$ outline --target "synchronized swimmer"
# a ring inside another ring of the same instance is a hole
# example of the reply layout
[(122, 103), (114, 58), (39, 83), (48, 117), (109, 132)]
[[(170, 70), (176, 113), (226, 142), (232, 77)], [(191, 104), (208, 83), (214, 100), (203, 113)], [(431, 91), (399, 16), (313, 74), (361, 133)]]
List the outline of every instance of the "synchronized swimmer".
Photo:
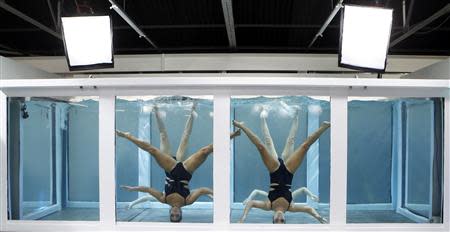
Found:
[[(259, 152), (263, 162), (270, 174), (270, 189), (269, 193), (259, 190), (254, 190), (244, 202), (245, 206), (244, 212), (239, 222), (244, 222), (250, 209), (253, 207), (269, 211), (270, 210), (274, 211), (273, 219), (273, 223), (285, 223), (284, 213), (287, 211), (294, 212), (304, 212), (309, 214), (315, 218), (321, 223), (325, 223), (328, 221), (316, 212), (314, 208), (307, 206), (295, 204), (292, 199), (303, 193), (307, 194), (313, 201), (318, 201), (318, 197), (314, 195), (307, 189), (303, 187), (291, 192), (291, 187), (293, 176), (301, 164), (309, 148), (321, 135), (325, 131), (330, 127), (330, 122), (323, 122), (317, 131), (308, 137), (301, 146), (294, 150), (294, 143), (298, 128), (299, 120), (298, 111), (296, 112), (281, 158), (278, 158), (267, 124), (265, 117), (266, 112), (263, 110), (260, 115), (261, 121), (261, 126), (264, 137), (264, 143), (262, 143), (258, 136), (241, 122), (233, 121), (234, 126), (241, 129), (255, 146)], [(264, 201), (253, 200), (254, 197), (259, 194), (269, 198)]]
[[(163, 121), (157, 106), (154, 107), (155, 113), (160, 134), (160, 150), (149, 143), (140, 140), (134, 137), (129, 133), (116, 131), (117, 135), (129, 140), (140, 148), (146, 151), (155, 158), (159, 166), (165, 171), (166, 175), (165, 188), (163, 193), (151, 187), (139, 186), (120, 186), (129, 191), (136, 191), (148, 193), (151, 195), (142, 197), (130, 203), (129, 208), (139, 203), (150, 200), (155, 199), (162, 203), (170, 205), (170, 222), (180, 222), (182, 219), (182, 214), (181, 207), (192, 204), (202, 195), (206, 195), (213, 198), (213, 191), (209, 188), (204, 187), (196, 189), (191, 192), (188, 185), (193, 173), (207, 158), (209, 154), (213, 152), (213, 145), (210, 144), (202, 148), (184, 160), (184, 156), (192, 129), (195, 114), (195, 102), (192, 107), (191, 112), (187, 120), (181, 140), (175, 157), (171, 155), (171, 150), (167, 132)], [(230, 139), (240, 135), (240, 129), (230, 135)]]
[[(303, 187), (291, 192), (291, 187), (293, 176), (301, 164), (309, 148), (330, 126), (330, 122), (323, 122), (317, 131), (311, 135), (294, 151), (294, 145), (299, 123), (298, 110), (294, 117), (291, 128), (280, 159), (278, 157), (266, 121), (266, 113), (264, 108), (260, 114), (261, 126), (264, 138), (264, 144), (256, 134), (241, 122), (233, 121), (233, 125), (239, 129), (230, 135), (230, 139), (240, 135), (240, 129), (244, 132), (257, 149), (263, 162), (270, 174), (270, 188), (269, 193), (259, 190), (254, 190), (244, 202), (245, 208), (242, 216), (239, 222), (243, 223), (252, 207), (274, 211), (273, 223), (285, 223), (284, 212), (306, 212), (322, 223), (327, 223), (326, 219), (319, 215), (315, 209), (308, 206), (296, 204), (292, 201), (299, 195), (304, 193), (314, 201), (320, 200), (307, 189)], [(203, 194), (213, 198), (213, 192), (210, 188), (202, 187), (191, 192), (188, 185), (193, 173), (207, 158), (213, 152), (213, 145), (209, 144), (191, 155), (188, 159), (184, 159), (195, 116), (195, 109), (196, 105), (194, 102), (189, 116), (186, 122), (182, 137), (176, 155), (172, 156), (168, 135), (158, 107), (154, 105), (154, 110), (160, 135), (160, 149), (125, 132), (116, 131), (117, 135), (130, 141), (153, 156), (159, 165), (166, 172), (165, 190), (161, 192), (151, 187), (139, 186), (120, 186), (126, 190), (144, 192), (151, 195), (142, 197), (130, 203), (129, 208), (137, 204), (154, 199), (170, 206), (170, 222), (180, 222), (182, 218), (181, 207), (192, 204)], [(263, 201), (252, 200), (258, 194), (269, 198)]]

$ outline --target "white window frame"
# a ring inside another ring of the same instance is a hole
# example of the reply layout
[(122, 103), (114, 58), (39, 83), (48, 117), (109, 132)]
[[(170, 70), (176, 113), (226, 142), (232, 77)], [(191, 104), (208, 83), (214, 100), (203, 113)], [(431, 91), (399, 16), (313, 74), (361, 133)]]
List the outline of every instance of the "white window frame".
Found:
[[(156, 77), (148, 75), (138, 77), (118, 78), (81, 79), (0, 80), (0, 178), (0, 215), (1, 223), (0, 230), (29, 231), (46, 230), (113, 230), (117, 231), (134, 230), (256, 230), (264, 231), (273, 230), (307, 230), (336, 231), (347, 230), (370, 231), (378, 230), (393, 231), (449, 231), (450, 206), (449, 177), (450, 161), (449, 157), (450, 85), (448, 80), (367, 79), (329, 78), (311, 78), (272, 76), (256, 77), (235, 74), (231, 77), (226, 75), (195, 76), (185, 77), (180, 73), (172, 76)], [(317, 95), (331, 97), (331, 121), (330, 220), (330, 224), (295, 224), (283, 225), (261, 224), (240, 224), (230, 223), (230, 184), (231, 178), (230, 166), (223, 163), (231, 163), (230, 146), (228, 135), (230, 131), (230, 97), (234, 95)], [(213, 224), (191, 223), (116, 222), (115, 208), (115, 157), (110, 155), (115, 153), (115, 117), (115, 97), (127, 95), (214, 95), (214, 128), (213, 141), (215, 149), (213, 168), (215, 197), (214, 206), (214, 220)], [(416, 224), (412, 223), (392, 224), (385, 223), (346, 224), (347, 158), (347, 99), (351, 96), (421, 97), (445, 97), (444, 154), (444, 219), (442, 224)], [(95, 222), (73, 221), (17, 221), (7, 220), (7, 141), (7, 97), (20, 96), (99, 96), (99, 170), (100, 220)]]

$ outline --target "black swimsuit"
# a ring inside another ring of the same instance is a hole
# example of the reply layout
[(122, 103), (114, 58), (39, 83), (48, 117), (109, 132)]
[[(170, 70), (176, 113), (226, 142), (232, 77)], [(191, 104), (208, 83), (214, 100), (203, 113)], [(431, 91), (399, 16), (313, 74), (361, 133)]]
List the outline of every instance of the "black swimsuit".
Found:
[[(189, 182), (192, 176), (184, 167), (182, 163), (178, 162), (174, 168), (169, 172), (171, 173), (165, 172), (166, 176), (165, 187), (165, 195), (166, 197), (171, 194), (173, 193), (177, 193), (181, 195), (185, 200), (188, 195), (189, 197), (190, 191), (187, 182)], [(187, 183), (182, 183), (185, 182)]]
[(278, 158), (280, 165), (278, 169), (270, 174), (270, 180), (271, 184), (269, 193), (268, 197), (271, 203), (277, 199), (281, 197), (285, 198), (289, 203), (289, 205), (292, 201), (291, 184), (292, 184), (293, 174), (288, 171), (282, 159)]

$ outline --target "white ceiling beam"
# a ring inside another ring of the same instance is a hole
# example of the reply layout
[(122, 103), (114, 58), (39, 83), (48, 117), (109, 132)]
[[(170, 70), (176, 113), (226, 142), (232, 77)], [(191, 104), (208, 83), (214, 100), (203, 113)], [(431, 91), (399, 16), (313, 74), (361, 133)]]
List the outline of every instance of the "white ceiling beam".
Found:
[[(189, 71), (281, 71), (304, 72), (355, 72), (348, 69), (338, 67), (338, 56), (335, 54), (279, 54), (275, 53), (263, 54), (244, 53), (228, 54), (216, 54), (186, 54), (142, 55), (115, 55), (115, 67), (111, 69), (103, 69), (87, 71), (93, 73), (103, 72), (108, 73), (120, 72), (124, 73), (139, 72)], [(395, 56), (388, 56), (386, 72), (405, 73), (413, 72), (417, 70), (448, 58), (445, 56)], [(51, 73), (69, 74), (66, 58), (62, 56), (56, 57), (18, 57), (14, 58), (16, 61), (29, 64), (35, 67)]]

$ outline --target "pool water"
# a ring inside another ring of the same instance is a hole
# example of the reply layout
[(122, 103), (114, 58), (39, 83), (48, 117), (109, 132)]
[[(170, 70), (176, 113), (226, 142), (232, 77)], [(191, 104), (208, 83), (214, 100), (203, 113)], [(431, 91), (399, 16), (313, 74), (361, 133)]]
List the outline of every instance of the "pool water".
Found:
[[(349, 98), (348, 107), (347, 204), (347, 223), (415, 223), (438, 222), (442, 216), (441, 210), (443, 101), (437, 98)], [(50, 98), (36, 97), (32, 98), (9, 98), (8, 116), (9, 218), (16, 220), (98, 220), (99, 191), (98, 186), (98, 126), (99, 118), (98, 97), (66, 97)], [(171, 149), (168, 155), (175, 156), (190, 115), (194, 118), (184, 160), (213, 141), (213, 96), (118, 96), (116, 102), (116, 129), (130, 134), (161, 149), (162, 144), (156, 116), (156, 106), (166, 129)], [(261, 121), (266, 120), (277, 156), (281, 158), (294, 119), (298, 114), (298, 126), (293, 145), (295, 150), (325, 122), (330, 121), (330, 96), (274, 96), (268, 97), (234, 96), (231, 100), (231, 112), (230, 119), (242, 122), (264, 142)], [(116, 137), (116, 152), (115, 156), (116, 170), (116, 207), (118, 221), (168, 222), (169, 207), (154, 200), (128, 208), (129, 203), (149, 193), (127, 191), (119, 186), (123, 185), (151, 187), (162, 192), (165, 184), (165, 173), (156, 160), (127, 139)], [(242, 133), (231, 142), (231, 222), (236, 223), (242, 215), (244, 207), (242, 203), (254, 189), (268, 192), (270, 183), (269, 172), (265, 166), (258, 151), (246, 134)], [(330, 176), (330, 137), (331, 125), (309, 148), (305, 158), (294, 175), (291, 191), (305, 187), (320, 200), (316, 201), (303, 194), (296, 197), (293, 202), (315, 208), (322, 217), (329, 219)], [(213, 219), (212, 199), (202, 195), (195, 203), (183, 210), (183, 222), (211, 223)], [(189, 184), (191, 191), (202, 187), (213, 188), (213, 152), (194, 173)], [(245, 223), (272, 223), (272, 212), (252, 208)], [(286, 217), (288, 224), (319, 223), (312, 217), (304, 213), (287, 212)], [(266, 196), (256, 196), (255, 200), (267, 201)], [(196, 102), (195, 113), (191, 114), (191, 107)], [(230, 125), (231, 130), (238, 129)]]

